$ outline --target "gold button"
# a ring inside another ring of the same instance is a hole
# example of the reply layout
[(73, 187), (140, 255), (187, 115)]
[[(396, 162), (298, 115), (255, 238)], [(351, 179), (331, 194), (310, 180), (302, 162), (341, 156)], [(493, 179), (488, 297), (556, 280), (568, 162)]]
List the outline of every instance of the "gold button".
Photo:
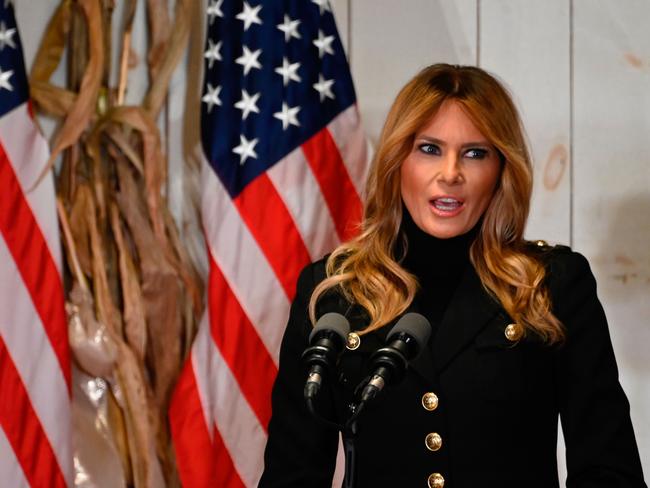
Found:
[(438, 406), (438, 399), (437, 395), (431, 392), (428, 392), (423, 395), (421, 400), (423, 408), (428, 411), (434, 411)]
[(520, 340), (524, 333), (523, 327), (519, 324), (515, 323), (511, 323), (506, 327), (504, 332), (507, 339), (512, 342), (516, 342)]
[(360, 337), (357, 333), (353, 332), (350, 332), (347, 337), (347, 341), (346, 348), (350, 350), (354, 350), (358, 348), (360, 345), (361, 341)]
[(538, 240), (534, 243), (539, 247), (547, 247), (548, 245), (548, 243), (546, 241), (542, 240)]
[(439, 473), (432, 473), (428, 478), (428, 487), (431, 488), (442, 488), (444, 487), (444, 483), (445, 481), (443, 476)]
[(425, 441), (426, 447), (431, 451), (438, 451), (442, 446), (442, 440), (441, 436), (437, 433), (430, 433), (426, 436)]

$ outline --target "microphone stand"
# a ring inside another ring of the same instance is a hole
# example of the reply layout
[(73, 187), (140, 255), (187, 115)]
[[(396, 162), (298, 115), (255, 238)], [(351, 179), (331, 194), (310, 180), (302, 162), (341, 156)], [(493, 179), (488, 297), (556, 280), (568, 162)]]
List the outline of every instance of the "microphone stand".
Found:
[(327, 419), (320, 415), (316, 410), (313, 397), (304, 396), (308, 410), (314, 419), (327, 427), (334, 428), (342, 433), (345, 458), (345, 474), (342, 488), (354, 488), (356, 483), (356, 458), (355, 441), (358, 431), (358, 427), (357, 420), (366, 403), (363, 399), (358, 405), (352, 404), (349, 407), (351, 414), (350, 418), (342, 425), (338, 424)]
[(357, 419), (365, 404), (362, 400), (358, 405), (351, 404), (349, 408), (352, 414), (350, 418), (346, 422), (342, 430), (345, 459), (345, 475), (343, 484), (343, 488), (354, 488), (356, 481), (356, 459), (355, 440), (358, 430), (357, 423)]

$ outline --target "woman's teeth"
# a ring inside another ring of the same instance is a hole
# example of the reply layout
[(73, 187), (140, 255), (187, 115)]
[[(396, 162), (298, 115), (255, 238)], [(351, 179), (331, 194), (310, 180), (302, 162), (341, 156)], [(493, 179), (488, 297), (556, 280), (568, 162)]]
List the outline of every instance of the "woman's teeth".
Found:
[(433, 199), (433, 205), (438, 209), (442, 211), (450, 211), (455, 210), (461, 206), (462, 202), (452, 198), (443, 198)]

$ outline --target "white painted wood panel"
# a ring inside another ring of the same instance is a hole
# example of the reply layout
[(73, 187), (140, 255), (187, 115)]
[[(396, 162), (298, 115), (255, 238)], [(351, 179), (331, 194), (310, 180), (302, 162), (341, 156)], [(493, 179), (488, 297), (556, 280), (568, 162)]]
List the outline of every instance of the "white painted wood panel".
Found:
[(599, 294), (609, 319), (611, 333), (620, 369), (620, 377), (631, 404), (631, 411), (646, 475), (650, 474), (650, 362), (648, 351), (650, 340), (650, 154), (647, 143), (650, 133), (650, 34), (648, 30), (650, 3), (644, 0), (629, 0), (623, 3), (613, 0), (574, 0), (574, 44), (575, 48), (574, 79), (574, 247), (589, 258), (599, 286)]
[(511, 90), (518, 107), (529, 138), (534, 165), (534, 192), (526, 235), (529, 239), (543, 239), (556, 243), (570, 244), (570, 232), (570, 40), (569, 3), (565, 0), (547, 0), (543, 2), (522, 2), (518, 0), (480, 0), (480, 14), (479, 65), (502, 79)]
[(349, 14), (350, 2), (353, 0), (332, 0), (331, 2), (332, 9), (335, 19), (339, 35), (349, 60)]
[(353, 0), (351, 4), (351, 39), (350, 54), (352, 73), (356, 84), (360, 109), (367, 132), (371, 141), (376, 142), (388, 110), (399, 89), (423, 67), (436, 62), (461, 63), (474, 63), (476, 55), (476, 0), (461, 0), (453, 2), (442, 0), (410, 0), (406, 2), (396, 2), (392, 0)]

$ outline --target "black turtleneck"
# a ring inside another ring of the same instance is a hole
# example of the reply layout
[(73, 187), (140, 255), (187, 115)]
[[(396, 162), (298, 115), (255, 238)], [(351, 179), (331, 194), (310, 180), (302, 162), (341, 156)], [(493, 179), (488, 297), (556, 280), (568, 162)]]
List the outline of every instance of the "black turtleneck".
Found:
[[(477, 234), (479, 223), (467, 233), (459, 236), (447, 239), (440, 239), (430, 235), (420, 229), (413, 220), (406, 208), (404, 208), (401, 229), (402, 235), (406, 237), (407, 247), (406, 255), (400, 264), (417, 277), (420, 287), (416, 299), (415, 308), (430, 320), (433, 330), (432, 338), (452, 297), (459, 284), (466, 267), (470, 265), (469, 254), (469, 249)], [(397, 253), (398, 260), (401, 253)]]

